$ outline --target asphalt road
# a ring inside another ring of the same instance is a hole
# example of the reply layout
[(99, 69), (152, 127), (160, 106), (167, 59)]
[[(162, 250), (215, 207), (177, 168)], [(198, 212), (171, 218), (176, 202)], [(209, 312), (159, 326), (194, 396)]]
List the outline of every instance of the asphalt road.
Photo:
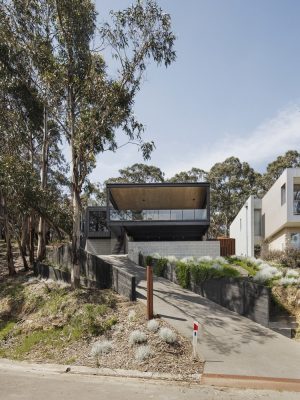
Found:
[(254, 399), (285, 400), (299, 400), (299, 393), (267, 391), (254, 390), (226, 389), (195, 385), (179, 384), (155, 381), (136, 379), (92, 376), (51, 373), (42, 373), (0, 369), (0, 400), (62, 400), (66, 399), (77, 400), (121, 400), (139, 400), (144, 399), (167, 400), (183, 400), (187, 399), (192, 400), (236, 400), (241, 399), (250, 400)]

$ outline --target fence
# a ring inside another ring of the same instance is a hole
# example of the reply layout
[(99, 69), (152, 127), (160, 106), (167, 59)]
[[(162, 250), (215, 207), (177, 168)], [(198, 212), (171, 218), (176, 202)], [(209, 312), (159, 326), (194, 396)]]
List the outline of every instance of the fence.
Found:
[(231, 238), (222, 237), (218, 237), (217, 239), (220, 243), (220, 255), (224, 257), (229, 256), (235, 255), (235, 239)]

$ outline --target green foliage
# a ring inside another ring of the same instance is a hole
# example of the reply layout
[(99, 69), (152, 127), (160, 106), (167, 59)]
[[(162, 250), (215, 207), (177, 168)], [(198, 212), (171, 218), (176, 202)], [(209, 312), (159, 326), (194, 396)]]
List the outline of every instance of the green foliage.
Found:
[(229, 226), (249, 196), (258, 192), (258, 180), (260, 175), (253, 170), (248, 163), (244, 162), (242, 163), (237, 157), (229, 157), (223, 162), (216, 163), (209, 172), (207, 178), (211, 185), (211, 211), (212, 215), (210, 232), (213, 237), (225, 235), (229, 236)]
[(22, 360), (26, 354), (32, 350), (35, 346), (56, 347), (56, 348), (62, 346), (63, 342), (62, 340), (64, 336), (63, 330), (54, 328), (47, 330), (39, 330), (31, 332), (24, 337), (22, 339), (20, 344), (16, 346), (12, 353), (9, 354), (16, 359)]
[(186, 263), (179, 261), (176, 264), (176, 276), (179, 283), (183, 288), (189, 288), (190, 284), (190, 265), (187, 265)]
[(153, 271), (155, 275), (160, 277), (164, 277), (165, 273), (165, 270), (167, 266), (168, 260), (164, 258), (162, 258), (154, 260), (153, 265)]
[(242, 260), (236, 257), (232, 256), (231, 257), (227, 257), (228, 262), (231, 264), (237, 265), (242, 267), (243, 268), (248, 272), (250, 276), (254, 276), (257, 273), (258, 269), (257, 265), (256, 265), (249, 260)]
[(178, 173), (173, 177), (167, 180), (170, 182), (178, 183), (182, 183), (191, 182), (191, 183), (196, 182), (201, 182), (206, 181), (207, 177), (207, 172), (201, 169), (197, 168), (192, 168), (191, 170), (187, 171), (183, 171)]
[(146, 265), (147, 266), (152, 266), (154, 261), (154, 259), (151, 255), (147, 255), (145, 259)]
[(263, 194), (267, 192), (282, 173), (286, 168), (295, 168), (300, 167), (300, 153), (295, 150), (288, 150), (284, 155), (278, 156), (276, 160), (268, 164), (266, 173), (262, 176), (261, 181), (261, 185)]
[(0, 341), (5, 340), (6, 340), (11, 333), (13, 331), (16, 324), (16, 322), (12, 321), (8, 321), (2, 324), (0, 320)]
[(119, 170), (120, 177), (115, 178), (110, 178), (104, 183), (159, 183), (164, 182), (164, 173), (158, 167), (151, 165), (137, 163), (130, 166), (126, 168)]
[(196, 284), (200, 284), (205, 281), (210, 279), (214, 279), (227, 277), (230, 278), (238, 277), (240, 276), (239, 272), (235, 269), (229, 266), (225, 265), (220, 269), (213, 268), (211, 264), (206, 262), (202, 262), (199, 264), (194, 264), (190, 266), (190, 268), (192, 279)]

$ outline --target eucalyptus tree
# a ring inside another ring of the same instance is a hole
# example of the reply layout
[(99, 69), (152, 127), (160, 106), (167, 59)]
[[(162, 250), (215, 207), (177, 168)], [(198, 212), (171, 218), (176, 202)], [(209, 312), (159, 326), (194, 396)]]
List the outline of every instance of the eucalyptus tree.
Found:
[(214, 236), (221, 235), (229, 236), (229, 227), (232, 221), (248, 197), (252, 194), (257, 194), (259, 189), (258, 184), (260, 176), (247, 162), (241, 162), (237, 157), (228, 157), (225, 161), (217, 163), (212, 167), (207, 176), (208, 181), (211, 186), (211, 231)]
[(286, 168), (300, 168), (300, 153), (296, 150), (289, 150), (284, 154), (279, 156), (273, 161), (268, 164), (266, 169), (266, 173), (262, 175), (261, 181), (260, 182), (262, 194), (266, 193), (271, 187), (279, 177)]
[(153, 165), (149, 165), (140, 163), (137, 163), (119, 170), (119, 176), (115, 178), (110, 178), (105, 182), (110, 183), (160, 183), (164, 182), (164, 172), (161, 171), (161, 169)]
[[(170, 16), (163, 13), (154, 1), (138, 1), (123, 11), (111, 12), (111, 23), (106, 23), (98, 29), (96, 25), (96, 13), (94, 3), (89, 0), (57, 1), (55, 2), (56, 26), (56, 34), (64, 94), (63, 94), (66, 137), (71, 149), (72, 164), (71, 168), (72, 180), (73, 230), (72, 240), (73, 268), (72, 280), (75, 286), (79, 283), (78, 253), (80, 230), (81, 192), (89, 174), (95, 166), (97, 154), (107, 150), (116, 151), (118, 147), (115, 130), (121, 129), (128, 138), (128, 142), (134, 142), (139, 146), (145, 159), (148, 159), (154, 147), (152, 142), (146, 143), (142, 140), (143, 126), (136, 120), (133, 109), (135, 97), (140, 88), (148, 60), (152, 59), (158, 64), (168, 65), (176, 59), (173, 47), (175, 38), (170, 28)], [(117, 67), (114, 73), (109, 74), (103, 55), (104, 48), (111, 50), (114, 63)], [(91, 43), (96, 34), (101, 47), (91, 50)]]
[(207, 172), (206, 172), (202, 169), (193, 167), (191, 170), (186, 171), (182, 171), (176, 174), (167, 181), (172, 182), (177, 182), (182, 183), (186, 182), (190, 183), (197, 182), (201, 182), (206, 181), (207, 177)]
[[(26, 2), (19, 0), (4, 0), (1, 9), (3, 20), (4, 44), (10, 57), (4, 60), (7, 69), (13, 70), (13, 78), (21, 86), (27, 90), (31, 97), (35, 97), (36, 101), (33, 105), (33, 113), (27, 116), (30, 121), (38, 116), (38, 121), (33, 126), (31, 122), (27, 138), (29, 146), (28, 154), (32, 165), (32, 169), (39, 169), (41, 190), (47, 191), (49, 170), (49, 165), (53, 164), (53, 160), (63, 162), (58, 145), (61, 136), (58, 128), (60, 121), (60, 101), (59, 66), (54, 49), (54, 2), (49, 0), (31, 0)], [(42, 260), (45, 256), (46, 234), (46, 225), (44, 217), (39, 215), (37, 258)], [(34, 255), (34, 224), (35, 216), (33, 211), (30, 216), (31, 235), (30, 246), (30, 259), (33, 263)], [(15, 59), (20, 60), (15, 67), (11, 55), (15, 55)], [(22, 93), (16, 89), (15, 95), (21, 97)]]

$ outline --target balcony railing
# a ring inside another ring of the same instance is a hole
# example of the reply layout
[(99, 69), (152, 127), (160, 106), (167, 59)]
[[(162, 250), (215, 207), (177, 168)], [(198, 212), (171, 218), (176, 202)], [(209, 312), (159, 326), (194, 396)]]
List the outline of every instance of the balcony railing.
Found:
[(110, 210), (110, 221), (198, 221), (207, 220), (207, 209), (195, 209), (175, 210), (143, 210), (138, 212), (130, 210)]

